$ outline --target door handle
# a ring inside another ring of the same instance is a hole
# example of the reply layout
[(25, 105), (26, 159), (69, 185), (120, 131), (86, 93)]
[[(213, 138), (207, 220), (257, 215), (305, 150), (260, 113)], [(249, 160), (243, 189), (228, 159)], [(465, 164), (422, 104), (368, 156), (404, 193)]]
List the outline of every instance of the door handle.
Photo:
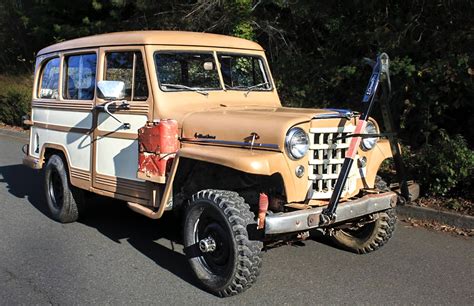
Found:
[(121, 109), (125, 109), (126, 110), (130, 108), (130, 104), (126, 101), (123, 101), (118, 105), (115, 104), (119, 101), (110, 101), (106, 103), (101, 105), (96, 105), (95, 109), (100, 111), (104, 111), (110, 116), (114, 119), (121, 124), (123, 129), (130, 129), (130, 123), (125, 123), (123, 122), (115, 116), (113, 114), (109, 109), (109, 108), (112, 104), (117, 110)]

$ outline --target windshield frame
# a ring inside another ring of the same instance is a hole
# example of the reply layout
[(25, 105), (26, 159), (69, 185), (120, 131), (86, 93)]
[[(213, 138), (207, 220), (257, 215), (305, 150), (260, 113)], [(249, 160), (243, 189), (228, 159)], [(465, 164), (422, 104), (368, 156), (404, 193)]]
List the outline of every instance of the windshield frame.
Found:
[(263, 63), (264, 77), (266, 77), (269, 87), (261, 90), (252, 90), (252, 92), (274, 92), (274, 87), (273, 80), (269, 70), (268, 64), (264, 56), (258, 54), (241, 52), (235, 52), (231, 50), (202, 50), (198, 49), (194, 50), (172, 49), (164, 49), (162, 50), (154, 50), (152, 58), (153, 58), (154, 72), (156, 76), (158, 84), (158, 88), (161, 92), (168, 93), (172, 92), (173, 93), (185, 92), (186, 93), (195, 91), (196, 90), (176, 89), (164, 89), (160, 80), (157, 62), (156, 59), (156, 54), (163, 53), (177, 53), (212, 54), (214, 62), (217, 66), (216, 71), (219, 81), (219, 86), (215, 88), (195, 88), (204, 91), (208, 92), (222, 91), (224, 92), (231, 91), (247, 92), (249, 88), (226, 88), (224, 82), (221, 69), (221, 64), (217, 55), (245, 56), (255, 58)]

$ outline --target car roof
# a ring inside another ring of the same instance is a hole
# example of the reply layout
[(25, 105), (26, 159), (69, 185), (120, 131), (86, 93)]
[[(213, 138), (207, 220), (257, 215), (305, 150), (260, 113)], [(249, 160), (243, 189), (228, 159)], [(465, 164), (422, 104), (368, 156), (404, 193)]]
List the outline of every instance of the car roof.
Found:
[(237, 49), (260, 50), (264, 50), (259, 44), (248, 40), (235, 37), (216, 34), (180, 31), (133, 31), (129, 32), (117, 32), (84, 37), (61, 42), (42, 49), (38, 52), (38, 56), (54, 52), (74, 49), (107, 46), (138, 45), (169, 45), (192, 46), (220, 47)]

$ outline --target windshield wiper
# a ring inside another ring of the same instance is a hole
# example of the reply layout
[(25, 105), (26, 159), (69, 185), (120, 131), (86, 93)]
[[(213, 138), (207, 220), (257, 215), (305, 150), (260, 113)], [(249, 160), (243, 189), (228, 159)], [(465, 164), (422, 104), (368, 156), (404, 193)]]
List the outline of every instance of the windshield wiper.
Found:
[(245, 94), (244, 94), (246, 98), (250, 92), (255, 89), (259, 88), (263, 86), (269, 85), (269, 82), (262, 82), (264, 83), (260, 83), (252, 86), (247, 87), (247, 90)]
[(179, 84), (160, 84), (163, 86), (170, 87), (178, 89), (185, 89), (199, 93), (203, 95), (207, 96), (209, 93), (198, 88), (194, 87), (190, 87), (185, 85)]

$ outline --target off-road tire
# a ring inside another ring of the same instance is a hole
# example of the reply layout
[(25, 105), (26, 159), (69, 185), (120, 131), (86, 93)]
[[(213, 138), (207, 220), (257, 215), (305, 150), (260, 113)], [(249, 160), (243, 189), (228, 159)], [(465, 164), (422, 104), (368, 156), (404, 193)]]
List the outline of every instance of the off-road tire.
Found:
[(360, 254), (364, 254), (372, 252), (378, 249), (387, 243), (392, 236), (396, 226), (397, 217), (394, 209), (390, 209), (385, 211), (372, 214), (371, 216), (375, 221), (366, 224), (356, 230), (340, 229), (335, 228), (329, 236), (334, 243), (345, 250)]
[[(192, 269), (200, 282), (207, 290), (221, 297), (233, 296), (246, 290), (255, 282), (260, 272), (262, 262), (261, 253), (263, 242), (249, 239), (249, 229), (256, 228), (256, 222), (248, 204), (235, 192), (216, 190), (203, 190), (193, 195), (187, 206), (183, 234), (185, 251)], [(212, 236), (216, 242), (216, 251), (208, 253), (203, 253), (198, 246), (199, 241), (205, 236)]]
[(388, 184), (378, 175), (377, 175), (375, 179), (375, 185), (374, 187), (378, 190), (384, 192), (391, 191)]
[(50, 156), (45, 167), (44, 176), (44, 189), (46, 200), (51, 216), (53, 219), (62, 223), (68, 223), (76, 221), (84, 210), (85, 200), (85, 196), (82, 190), (72, 186), (69, 181), (67, 168), (62, 157), (57, 154)]

